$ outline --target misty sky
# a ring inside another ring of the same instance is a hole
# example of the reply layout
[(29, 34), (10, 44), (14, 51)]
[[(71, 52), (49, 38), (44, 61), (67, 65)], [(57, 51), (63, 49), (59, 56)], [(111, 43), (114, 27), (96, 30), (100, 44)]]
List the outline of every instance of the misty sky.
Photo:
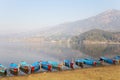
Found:
[(95, 15), (109, 9), (115, 9), (120, 10), (120, 0), (0, 0), (0, 34), (17, 33), (30, 31), (35, 30), (39, 31), (40, 30), (43, 28), (47, 27), (52, 26), (63, 23), (68, 22), (74, 21), (90, 17), (91, 16)]

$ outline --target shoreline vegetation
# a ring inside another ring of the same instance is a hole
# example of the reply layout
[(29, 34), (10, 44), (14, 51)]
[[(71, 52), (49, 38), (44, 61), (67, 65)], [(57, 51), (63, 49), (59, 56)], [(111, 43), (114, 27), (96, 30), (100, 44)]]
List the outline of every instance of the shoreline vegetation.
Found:
[(71, 39), (71, 43), (74, 44), (83, 44), (81, 43), (88, 44), (120, 44), (120, 32), (110, 32), (102, 30), (97, 29), (93, 29), (93, 30), (88, 31), (81, 34), (77, 36), (72, 37)]
[(120, 44), (120, 42), (114, 42), (102, 41), (83, 41), (83, 44)]
[[(16, 39), (10, 39), (7, 41), (12, 42), (24, 42), (29, 43), (33, 42), (34, 43), (38, 43), (49, 42), (55, 44), (77, 44), (75, 43), (71, 43), (70, 39), (66, 40), (45, 40), (44, 38), (40, 39), (42, 38), (28, 38), (26, 39), (18, 39), (20, 40)], [(120, 44), (120, 42), (108, 41), (97, 41), (89, 40), (85, 40), (80, 43), (82, 44)]]
[(54, 72), (50, 72), (36, 73), (28, 75), (22, 76), (5, 77), (0, 78), (0, 80), (116, 80), (120, 79), (120, 65), (111, 65), (109, 66), (98, 67), (90, 68), (78, 69), (72, 70), (62, 71)]

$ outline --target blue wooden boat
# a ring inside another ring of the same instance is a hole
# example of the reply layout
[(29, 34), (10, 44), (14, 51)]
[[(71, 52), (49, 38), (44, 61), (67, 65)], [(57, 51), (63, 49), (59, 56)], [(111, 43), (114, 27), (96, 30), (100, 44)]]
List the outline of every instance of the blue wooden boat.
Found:
[(42, 61), (41, 63), (41, 67), (46, 70), (51, 71), (52, 71), (52, 65), (50, 64), (46, 61)]
[(83, 58), (84, 64), (94, 66), (98, 65), (96, 64), (98, 63), (94, 60), (90, 58), (85, 58), (84, 60)]
[(101, 61), (111, 64), (116, 64), (116, 60), (115, 59), (111, 59), (106, 57), (100, 57), (100, 61)]
[(62, 70), (62, 64), (59, 63), (54, 61), (48, 61), (49, 64), (51, 64), (53, 69)]
[(67, 67), (74, 69), (74, 62), (69, 60), (64, 60), (64, 65)]
[(86, 60), (88, 60), (92, 62), (93, 64), (93, 66), (100, 65), (102, 65), (102, 62), (98, 60), (96, 60), (92, 58), (86, 58)]
[(23, 61), (21, 62), (20, 63), (20, 70), (25, 73), (28, 74), (30, 70), (30, 68), (29, 64), (26, 63), (28, 62)]
[(6, 67), (1, 64), (0, 65), (0, 76), (6, 76), (7, 75), (7, 71)]
[(81, 67), (82, 69), (84, 66), (84, 60), (82, 59), (76, 59), (75, 62), (76, 65)]
[(9, 69), (10, 73), (14, 75), (18, 75), (19, 71), (19, 68), (17, 64), (13, 63), (11, 63), (9, 67)]
[(40, 70), (40, 62), (36, 61), (38, 62), (34, 62), (31, 66), (31, 73), (35, 72)]

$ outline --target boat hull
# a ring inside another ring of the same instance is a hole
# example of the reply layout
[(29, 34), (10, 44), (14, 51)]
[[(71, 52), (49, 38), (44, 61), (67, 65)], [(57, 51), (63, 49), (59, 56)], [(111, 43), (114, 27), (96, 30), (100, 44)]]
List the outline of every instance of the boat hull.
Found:
[(51, 71), (52, 71), (52, 66), (50, 65), (42, 65), (41, 67), (46, 70)]
[(59, 66), (53, 66), (52, 64), (52, 68), (60, 71), (62, 70), (62, 66), (57, 65)]
[(20, 70), (25, 73), (28, 74), (29, 72), (29, 67), (27, 66), (20, 66)]
[(3, 71), (5, 72), (0, 72), (0, 76), (6, 76), (7, 74), (7, 70)]
[(82, 68), (84, 67), (84, 63), (82, 62), (75, 62), (76, 65)]
[(74, 63), (68, 60), (64, 60), (64, 66), (65, 66), (69, 68), (74, 69)]
[(14, 75), (18, 75), (19, 71), (17, 71), (19, 70), (15, 71), (12, 69), (10, 69), (10, 73)]
[(116, 60), (107, 58), (106, 57), (102, 57), (101, 56), (100, 61), (105, 62), (109, 64), (116, 64)]
[(32, 66), (31, 69), (31, 73), (32, 73), (36, 72), (40, 70), (40, 65), (38, 66)]

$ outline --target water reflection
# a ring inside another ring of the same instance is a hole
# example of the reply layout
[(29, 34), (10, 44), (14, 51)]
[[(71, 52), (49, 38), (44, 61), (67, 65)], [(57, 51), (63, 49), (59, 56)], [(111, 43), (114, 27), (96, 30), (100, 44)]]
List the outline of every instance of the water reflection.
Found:
[(78, 50), (87, 55), (98, 58), (98, 57), (103, 56), (112, 57), (118, 55), (120, 55), (120, 45), (114, 45), (100, 44), (94, 44), (92, 45), (88, 44), (84, 45), (86, 44), (82, 45), (84, 44), (80, 45), (72, 45), (71, 47), (76, 50)]
[(6, 66), (10, 66), (8, 65), (13, 62), (15, 63), (19, 63), (21, 61), (25, 61), (29, 63), (30, 64), (36, 61), (45, 60), (51, 60), (59, 62), (61, 62), (65, 59), (70, 59), (81, 58), (90, 56), (94, 57), (107, 56), (112, 57), (116, 55), (120, 55), (120, 45), (71, 45), (71, 47), (68, 46), (63, 44), (59, 45), (60, 44), (55, 44), (47, 42), (45, 43), (15, 43), (4, 42), (0, 43), (0, 63)]
[(45, 60), (51, 60), (59, 62), (63, 61), (65, 59), (70, 59), (75, 58), (79, 56), (84, 56), (86, 55), (82, 53), (77, 50), (71, 49), (71, 48), (64, 45), (60, 45), (48, 43), (14, 43), (4, 42), (6, 43), (2, 42), (4, 43), (0, 43), (0, 63), (6, 66), (10, 66), (8, 65), (13, 62), (15, 63), (19, 63), (21, 61), (25, 61), (29, 63), (30, 64), (36, 61)]

